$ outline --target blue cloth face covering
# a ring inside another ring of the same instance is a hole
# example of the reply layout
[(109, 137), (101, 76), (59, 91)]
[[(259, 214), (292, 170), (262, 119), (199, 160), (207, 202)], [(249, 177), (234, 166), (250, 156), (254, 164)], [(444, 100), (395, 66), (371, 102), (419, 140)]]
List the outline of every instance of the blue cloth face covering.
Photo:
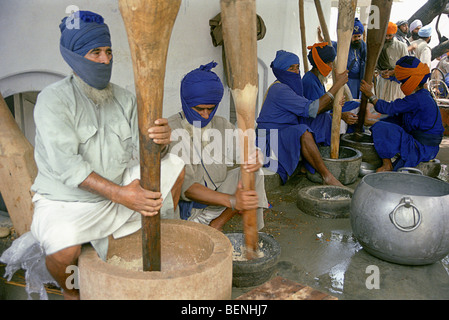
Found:
[(72, 16), (63, 18), (59, 27), (61, 32), (60, 49), (62, 55), (64, 59), (77, 75), (86, 83), (95, 88), (100, 90), (106, 88), (110, 80), (112, 71), (112, 58), (109, 64), (98, 63), (90, 60), (84, 57), (90, 50), (100, 47), (111, 47), (111, 43), (109, 29), (100, 15), (89, 11), (77, 11)]
[(287, 85), (297, 94), (301, 96), (303, 96), (303, 87), (301, 75), (296, 73), (280, 69), (273, 67), (273, 62), (271, 65), (274, 74), (279, 81)]
[(67, 63), (80, 78), (89, 85), (99, 90), (105, 89), (110, 81), (112, 70), (112, 58), (109, 64), (98, 63), (89, 60), (67, 49), (60, 45), (60, 50), (62, 55), (64, 59)]

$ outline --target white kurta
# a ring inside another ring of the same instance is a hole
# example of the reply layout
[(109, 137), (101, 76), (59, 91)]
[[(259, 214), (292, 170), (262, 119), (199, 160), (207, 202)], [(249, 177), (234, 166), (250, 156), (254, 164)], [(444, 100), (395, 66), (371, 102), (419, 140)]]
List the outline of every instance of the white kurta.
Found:
[[(377, 78), (376, 92), (378, 98), (387, 101), (393, 101), (396, 99), (406, 97), (403, 93), (400, 88), (401, 84), (395, 81), (388, 79), (383, 78), (379, 75)], [(391, 66), (395, 66), (397, 61), (404, 56), (408, 55), (407, 46), (395, 38), (394, 37), (393, 42), (389, 48), (387, 48), (387, 51), (389, 59), (389, 63)]]

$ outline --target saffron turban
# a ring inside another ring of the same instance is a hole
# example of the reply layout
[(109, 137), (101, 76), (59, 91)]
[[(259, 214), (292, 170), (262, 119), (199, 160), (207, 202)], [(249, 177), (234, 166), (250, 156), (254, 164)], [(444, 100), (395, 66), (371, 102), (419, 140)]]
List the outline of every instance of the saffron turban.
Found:
[(88, 11), (77, 11), (70, 16), (63, 18), (59, 27), (61, 32), (60, 45), (60, 50), (64, 59), (77, 75), (86, 83), (95, 88), (100, 90), (106, 88), (110, 80), (112, 69), (112, 60), (107, 64), (99, 63), (89, 60), (83, 57), (91, 50), (100, 47), (111, 47), (111, 40), (108, 26), (104, 22), (104, 18), (95, 13)]
[[(194, 124), (194, 122), (201, 122), (201, 127), (206, 126), (212, 119), (223, 96), (224, 89), (220, 79), (211, 69), (215, 67), (217, 63), (213, 61), (205, 65), (202, 65), (198, 68), (193, 70), (186, 75), (181, 82), (180, 94), (181, 98), (182, 108), (187, 120), (190, 124)], [(198, 112), (191, 108), (202, 104), (209, 104), (217, 106), (210, 114), (208, 119), (204, 119)]]
[(357, 18), (355, 18), (354, 24), (353, 35), (357, 35), (365, 33), (364, 32), (364, 27), (360, 20)]
[(322, 75), (326, 77), (332, 70), (332, 69), (327, 63), (334, 61), (336, 56), (336, 51), (331, 45), (330, 47), (327, 42), (317, 43), (312, 46), (307, 47), (310, 51), (308, 55), (308, 59), (312, 65), (312, 66), (317, 68)]
[(387, 35), (396, 34), (398, 28), (396, 24), (392, 22), (389, 22), (387, 29), (387, 33), (386, 33)]
[(398, 60), (396, 64), (395, 71), (395, 75), (398, 80), (402, 83), (401, 89), (406, 96), (411, 94), (419, 85), (425, 83), (429, 79), (430, 75), (430, 70), (428, 66), (415, 57), (409, 56), (405, 56)]
[(279, 69), (285, 71), (292, 65), (295, 64), (299, 64), (299, 58), (296, 54), (282, 50), (278, 50), (280, 51), (277, 51), (276, 56), (272, 63), (272, 66), (277, 69)]

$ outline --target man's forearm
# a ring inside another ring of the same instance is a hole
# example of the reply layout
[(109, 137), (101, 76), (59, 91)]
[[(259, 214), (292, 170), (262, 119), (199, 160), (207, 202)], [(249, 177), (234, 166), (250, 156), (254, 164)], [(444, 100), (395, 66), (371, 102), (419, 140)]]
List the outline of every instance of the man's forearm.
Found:
[(104, 197), (114, 202), (118, 202), (118, 196), (121, 186), (118, 185), (102, 177), (93, 171), (79, 186), (79, 188)]
[(230, 195), (218, 192), (210, 189), (198, 183), (195, 183), (185, 191), (185, 196), (191, 200), (200, 203), (210, 205), (222, 206), (227, 207), (231, 207), (230, 199)]

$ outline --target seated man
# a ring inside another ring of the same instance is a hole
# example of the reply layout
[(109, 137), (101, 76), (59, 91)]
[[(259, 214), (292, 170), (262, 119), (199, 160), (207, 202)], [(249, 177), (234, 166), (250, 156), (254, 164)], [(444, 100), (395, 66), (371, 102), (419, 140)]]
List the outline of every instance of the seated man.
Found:
[[(321, 42), (307, 48), (310, 50), (308, 55), (308, 59), (312, 66), (312, 69), (305, 74), (303, 79), (304, 98), (311, 100), (315, 100), (321, 98), (326, 92), (325, 86), (326, 79), (332, 71), (334, 61), (336, 57), (336, 50), (326, 42)], [(357, 110), (358, 112), (359, 102), (349, 101), (344, 104), (341, 115), (342, 123), (342, 128), (354, 124), (358, 121)], [(343, 121), (346, 125), (344, 127)]]
[[(18, 238), (2, 256), (2, 262), (14, 264), (16, 268), (30, 268), (26, 279), (34, 279), (33, 271), (46, 270), (62, 289), (65, 299), (79, 299), (78, 289), (67, 287), (66, 279), (72, 274), (66, 272), (67, 266), (76, 265), (83, 244), (91, 242), (101, 258), (105, 260), (108, 244), (108, 236), (121, 237), (137, 231), (141, 226), (141, 215), (150, 216), (160, 213), (163, 218), (176, 218), (174, 209), (177, 205), (177, 195), (182, 184), (184, 163), (178, 157), (168, 154), (161, 162), (161, 193), (144, 190), (139, 184), (140, 170), (138, 159), (133, 159), (133, 153), (138, 150), (139, 144), (136, 97), (128, 91), (109, 82), (112, 68), (112, 53), (109, 29), (100, 15), (87, 11), (74, 12), (74, 18), (79, 20), (79, 28), (68, 28), (69, 18), (64, 18), (60, 25), (61, 34), (60, 47), (63, 58), (71, 67), (74, 73), (46, 88), (39, 94), (34, 113), (36, 128), (35, 159), (39, 171), (32, 187), (34, 208), (31, 231)], [(160, 119), (147, 131), (155, 143), (166, 146), (170, 143), (170, 130), (167, 119)], [(38, 247), (38, 257), (27, 257)], [(41, 298), (47, 297), (41, 283)], [(23, 261), (13, 259), (23, 255)]]
[[(435, 158), (439, 151), (439, 145), (442, 140), (444, 130), (440, 111), (428, 90), (423, 87), (430, 76), (430, 68), (415, 57), (406, 56), (397, 61), (395, 69), (396, 78), (402, 83), (401, 89), (405, 95), (405, 98), (389, 102), (378, 99), (372, 92), (372, 84), (362, 81), (361, 91), (374, 103), (376, 111), (389, 115), (389, 117), (374, 124), (371, 128), (375, 148), (383, 163), (377, 172), (397, 170), (402, 167), (415, 167), (421, 162), (429, 161)], [(391, 159), (399, 153), (399, 157), (393, 163)]]
[(169, 125), (173, 130), (170, 152), (181, 157), (186, 164), (185, 171), (185, 178), (182, 188), (180, 205), (181, 213), (181, 218), (205, 224), (220, 230), (237, 212), (246, 210), (257, 209), (257, 218), (259, 231), (264, 225), (263, 216), (263, 209), (268, 207), (264, 184), (264, 177), (257, 173), (263, 164), (258, 159), (263, 155), (257, 154), (244, 165), (247, 172), (256, 172), (256, 180), (255, 191), (243, 191), (240, 181), (240, 168), (228, 170), (235, 163), (236, 149), (233, 142), (237, 136), (237, 132), (232, 124), (222, 117), (215, 115), (223, 95), (223, 86), (221, 80), (211, 69), (217, 65), (214, 61), (188, 73), (181, 82), (181, 93), (182, 111), (169, 118)]
[[(325, 42), (323, 43), (318, 43), (308, 48), (310, 51), (308, 55), (308, 58), (313, 68), (305, 74), (303, 78), (303, 83), (304, 97), (310, 100), (315, 100), (320, 98), (327, 93), (325, 87), (326, 79), (332, 71), (334, 61), (336, 57), (336, 50)], [(354, 131), (354, 127), (358, 120), (358, 113), (360, 104), (360, 100), (349, 100), (344, 103), (341, 116), (342, 121), (341, 122), (340, 133), (349, 133)], [(376, 122), (379, 115), (374, 115), (371, 111), (372, 105), (368, 105), (364, 124), (369, 126)], [(331, 96), (332, 100), (335, 97)]]
[[(273, 150), (277, 159), (277, 171), (284, 184), (298, 166), (301, 156), (307, 161), (306, 165), (310, 171), (318, 170), (326, 184), (337, 185), (342, 185), (330, 172), (325, 165), (318, 150), (317, 144), (330, 145), (331, 131), (331, 124), (332, 120), (330, 114), (326, 112), (332, 108), (332, 97), (348, 81), (348, 73), (337, 74), (335, 83), (328, 93), (315, 100), (309, 100), (303, 97), (303, 85), (299, 71), (299, 59), (297, 55), (280, 49), (271, 65), (273, 72), (277, 79), (269, 88), (257, 120), (258, 128), (258, 145), (264, 144), (265, 156), (271, 160), (266, 166), (274, 167), (270, 162), (275, 161), (271, 156)], [(274, 129), (278, 137), (272, 146), (271, 135)], [(261, 137), (261, 131), (264, 131), (265, 137)]]

